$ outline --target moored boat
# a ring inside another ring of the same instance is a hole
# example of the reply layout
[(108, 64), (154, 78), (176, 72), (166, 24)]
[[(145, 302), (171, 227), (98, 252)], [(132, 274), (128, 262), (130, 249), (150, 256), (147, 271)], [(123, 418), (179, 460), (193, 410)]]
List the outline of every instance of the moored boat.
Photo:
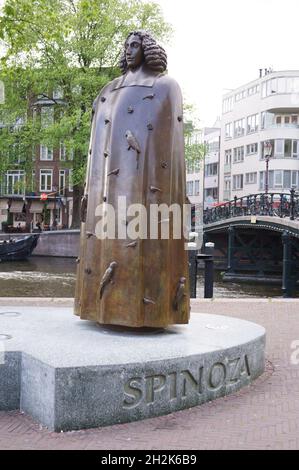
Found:
[(2, 240), (0, 240), (0, 262), (7, 261), (13, 261), (25, 259), (30, 256), (37, 244), (39, 234), (34, 234), (30, 235), (26, 235), (22, 237), (18, 238), (13, 238)]

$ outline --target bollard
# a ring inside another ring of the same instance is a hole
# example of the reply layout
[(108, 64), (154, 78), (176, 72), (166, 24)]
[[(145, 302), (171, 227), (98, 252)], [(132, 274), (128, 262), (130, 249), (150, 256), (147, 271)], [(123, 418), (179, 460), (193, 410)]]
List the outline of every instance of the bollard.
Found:
[(292, 269), (292, 254), (291, 239), (289, 233), (285, 230), (282, 235), (283, 251), (283, 268), (282, 285), (283, 297), (286, 298), (292, 297), (293, 289), (293, 282), (291, 273)]
[[(196, 244), (194, 243), (188, 243), (189, 248), (190, 248), (188, 253), (189, 261), (189, 269), (190, 289), (190, 298), (196, 298), (196, 294), (197, 274), (197, 255)], [(196, 246), (191, 246), (194, 245)]]
[(213, 257), (215, 244), (210, 242), (206, 242), (208, 243), (205, 243), (205, 254), (209, 256), (204, 260), (205, 262), (205, 277), (204, 294), (204, 298), (213, 298), (213, 294), (214, 272), (214, 262)]

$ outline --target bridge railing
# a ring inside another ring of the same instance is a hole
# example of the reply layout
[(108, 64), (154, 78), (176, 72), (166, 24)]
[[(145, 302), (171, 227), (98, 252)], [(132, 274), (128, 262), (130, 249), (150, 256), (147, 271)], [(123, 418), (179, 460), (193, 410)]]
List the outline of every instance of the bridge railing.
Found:
[(292, 220), (299, 219), (299, 196), (294, 189), (291, 189), (289, 193), (264, 193), (250, 194), (246, 196), (240, 197), (235, 196), (233, 200), (224, 203), (211, 208), (205, 209), (203, 215), (203, 224), (209, 224), (235, 217), (260, 215), (278, 217), (282, 218), (286, 217)]

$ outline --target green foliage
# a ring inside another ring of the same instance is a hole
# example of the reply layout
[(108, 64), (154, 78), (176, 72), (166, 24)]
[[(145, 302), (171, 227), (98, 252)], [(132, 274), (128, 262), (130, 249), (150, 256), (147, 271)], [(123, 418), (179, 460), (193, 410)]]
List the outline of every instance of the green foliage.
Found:
[(201, 142), (201, 132), (198, 126), (195, 114), (194, 105), (190, 104), (185, 101), (184, 104), (184, 117), (185, 115), (184, 124), (185, 152), (185, 159), (188, 166), (192, 166), (197, 163), (203, 160), (207, 152), (207, 145)]
[[(74, 150), (74, 160), (67, 164), (74, 167), (73, 178), (75, 184), (83, 184), (90, 129), (90, 122), (92, 102), (105, 84), (119, 74), (117, 66), (125, 38), (130, 31), (138, 29), (146, 29), (152, 32), (157, 39), (168, 40), (172, 28), (163, 20), (160, 8), (156, 3), (137, 0), (7, 0), (0, 14), (0, 38), (4, 51), (0, 60), (0, 78), (5, 84), (5, 103), (0, 105), (0, 119), (10, 126), (0, 132), (0, 151), (1, 155), (0, 172), (4, 172), (9, 162), (8, 156), (9, 149), (16, 148), (15, 144), (20, 142), (24, 156), (21, 165), (28, 169), (32, 163), (33, 148), (40, 143), (57, 148), (61, 141), (65, 143), (68, 152)], [(63, 100), (53, 100), (55, 111), (55, 121), (47, 126), (43, 126), (39, 115), (34, 116), (32, 105), (38, 95), (51, 99), (51, 92), (59, 88), (63, 93)], [(15, 132), (10, 132), (21, 115), (25, 118), (24, 125)]]

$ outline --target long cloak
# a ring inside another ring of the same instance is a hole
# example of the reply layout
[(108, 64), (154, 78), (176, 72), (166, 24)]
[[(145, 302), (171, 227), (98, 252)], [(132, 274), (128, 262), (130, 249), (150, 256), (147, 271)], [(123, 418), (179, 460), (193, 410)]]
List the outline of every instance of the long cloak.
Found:
[[(139, 203), (146, 207), (149, 215), (150, 204), (178, 204), (182, 208), (186, 201), (184, 146), (181, 91), (177, 83), (168, 76), (148, 71), (145, 75), (137, 77), (135, 82), (126, 85), (126, 76), (118, 78), (106, 85), (94, 102), (93, 117), (85, 191), (80, 240), (80, 249), (75, 298), (75, 315), (104, 324), (123, 325), (133, 327), (165, 327), (169, 324), (188, 323), (190, 308), (188, 264), (183, 235), (184, 223), (182, 216), (181, 239), (174, 239), (170, 222), (170, 239), (137, 239), (135, 244), (131, 239), (100, 239), (96, 236), (99, 213), (97, 207), (105, 202), (115, 207), (116, 221), (119, 214), (117, 208), (118, 196), (125, 196), (127, 205)], [(129, 147), (132, 139), (128, 138), (128, 130), (133, 136), (133, 142), (139, 149)], [(125, 227), (132, 218), (128, 217), (120, 221)], [(112, 262), (118, 265), (107, 275)], [(108, 281), (103, 283), (105, 272)], [(179, 284), (182, 277), (186, 280)]]

